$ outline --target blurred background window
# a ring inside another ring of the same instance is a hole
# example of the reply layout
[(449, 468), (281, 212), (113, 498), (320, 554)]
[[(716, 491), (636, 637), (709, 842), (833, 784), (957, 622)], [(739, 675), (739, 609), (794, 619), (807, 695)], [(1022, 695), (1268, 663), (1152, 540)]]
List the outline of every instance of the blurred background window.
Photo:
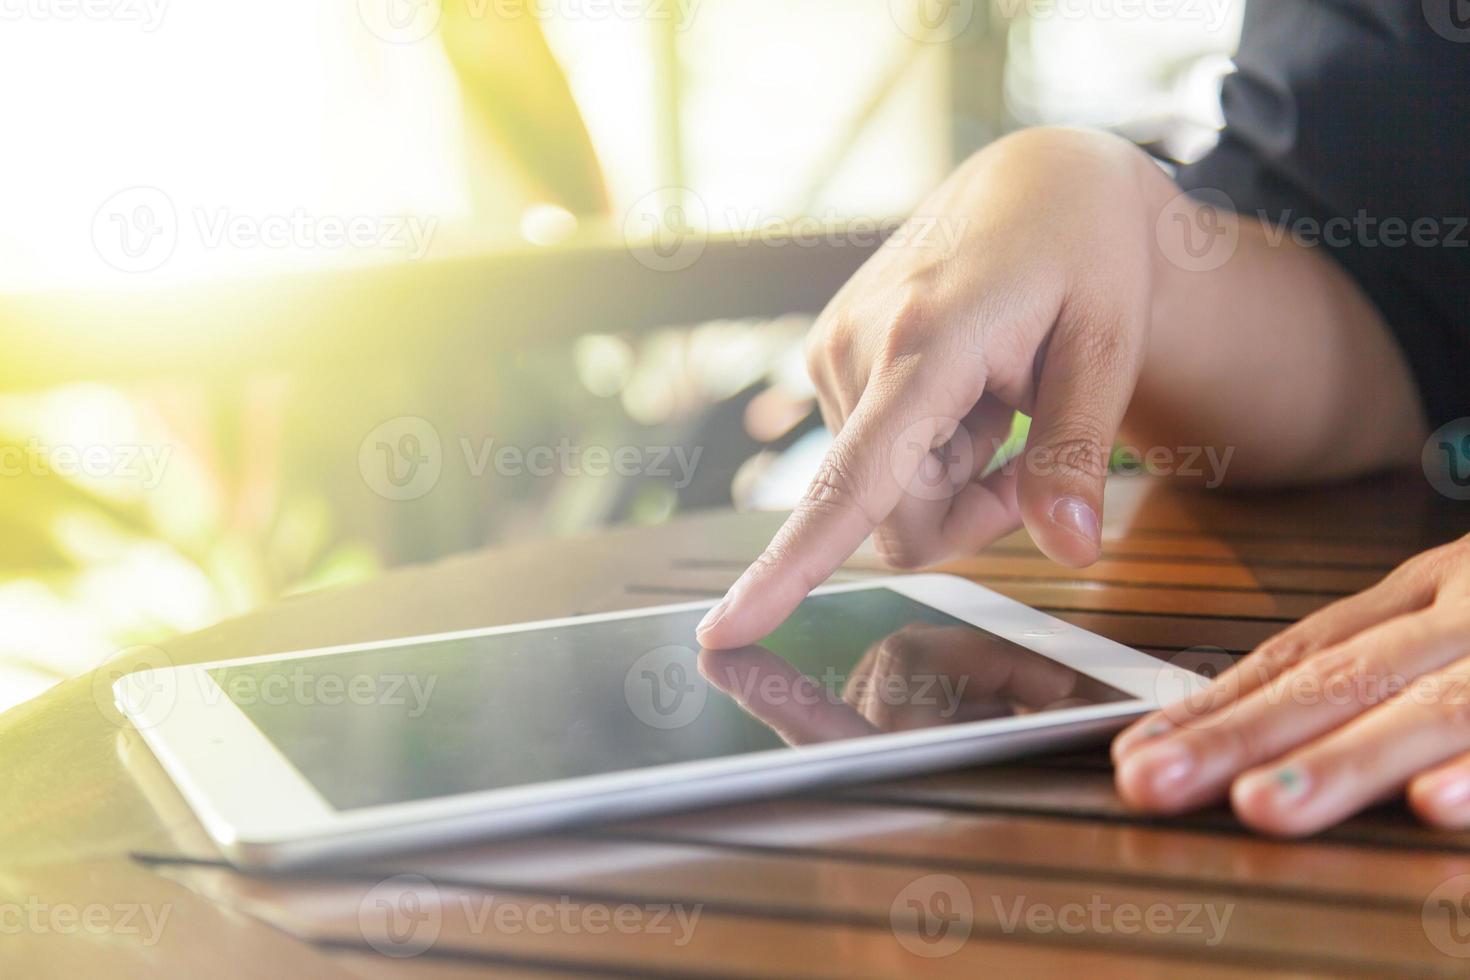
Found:
[[(137, 298), (243, 282), (274, 298), (312, 270), (439, 269), (528, 250), (555, 264), (570, 250), (622, 249), (625, 235), (681, 229), (757, 239), (901, 219), (964, 156), (1018, 126), (1055, 123), (1108, 127), (1176, 161), (1204, 153), (1218, 128), (1217, 88), (1240, 28), (1234, 0), (182, 0), (10, 1), (0, 5), (0, 130), (8, 135), (0, 167), (0, 517), (0, 707), (17, 703), (122, 651), (245, 612), (284, 595), (362, 579), (393, 565), (521, 537), (575, 533), (610, 523), (666, 520), (681, 510), (709, 506), (785, 506), (801, 489), (825, 446), (799, 353), (809, 315), (606, 328), (595, 295), (564, 338), (503, 343), (495, 315), (471, 320), (482, 357), (411, 356), (417, 321), (399, 323), (409, 349), (338, 372), (288, 364), (231, 368), (257, 334), (223, 330), (204, 315), (176, 337), (159, 337)], [(432, 441), (440, 476), (417, 498), (366, 476), (375, 452), (419, 454)], [(591, 466), (587, 447), (669, 450), (663, 470)], [(127, 355), (133, 337), (211, 357), (207, 372)], [(88, 335), (61, 334), (51, 310), (86, 309)], [(351, 331), (360, 309), (321, 308), (318, 322)], [(437, 317), (428, 277), (402, 287)], [(523, 453), (547, 446), (554, 464), (538, 472)], [(96, 345), (119, 354), (91, 360), (69, 354)]]

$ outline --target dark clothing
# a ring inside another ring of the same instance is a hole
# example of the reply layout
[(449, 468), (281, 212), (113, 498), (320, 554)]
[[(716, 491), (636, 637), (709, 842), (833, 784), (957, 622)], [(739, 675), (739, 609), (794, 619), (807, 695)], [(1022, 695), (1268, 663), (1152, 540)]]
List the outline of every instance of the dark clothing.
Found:
[[(1216, 149), (1178, 174), (1183, 188), (1223, 190), (1241, 214), (1266, 218), (1298, 239), (1326, 246), (1378, 308), (1407, 356), (1431, 427), (1470, 413), (1470, 116), (1470, 0), (1253, 0), (1247, 7), (1235, 72), (1225, 80), (1222, 96), (1226, 127)], [(1365, 409), (1372, 405), (1372, 392), (1363, 392)]]

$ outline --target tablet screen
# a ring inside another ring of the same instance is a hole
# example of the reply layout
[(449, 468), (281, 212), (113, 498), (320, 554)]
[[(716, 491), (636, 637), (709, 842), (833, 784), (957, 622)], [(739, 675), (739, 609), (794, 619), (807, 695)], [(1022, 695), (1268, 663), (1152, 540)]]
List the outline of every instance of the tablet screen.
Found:
[(1053, 660), (888, 589), (877, 588), (812, 596), (761, 645), (732, 651), (699, 651), (692, 638), (703, 609), (211, 669), (211, 678), (331, 805), (341, 810), (502, 788), (1074, 706), (1129, 700), (1128, 695)]

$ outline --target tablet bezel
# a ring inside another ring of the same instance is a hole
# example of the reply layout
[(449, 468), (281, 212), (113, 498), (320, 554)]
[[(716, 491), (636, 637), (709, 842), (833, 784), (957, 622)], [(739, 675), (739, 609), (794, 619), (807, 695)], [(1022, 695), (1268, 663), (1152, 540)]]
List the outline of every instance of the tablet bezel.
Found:
[[(358, 643), (149, 670), (120, 679), (113, 689), (120, 709), (133, 722), (213, 838), (234, 862), (243, 866), (282, 867), (397, 848), (430, 846), (491, 835), (542, 829), (587, 819), (632, 816), (893, 773), (899, 759), (925, 768), (1005, 755), (1075, 735), (1106, 731), (1156, 706), (1160, 689), (1186, 693), (1203, 686), (1203, 678), (954, 576), (924, 573), (821, 587), (816, 595), (886, 588), (1016, 643), (1124, 692), (1129, 700), (822, 743), (540, 783), (343, 810), (335, 810), (208, 675), (223, 666), (324, 656), (706, 609), (714, 604), (709, 600), (366, 643)], [(122, 686), (136, 683), (168, 694), (131, 707)]]

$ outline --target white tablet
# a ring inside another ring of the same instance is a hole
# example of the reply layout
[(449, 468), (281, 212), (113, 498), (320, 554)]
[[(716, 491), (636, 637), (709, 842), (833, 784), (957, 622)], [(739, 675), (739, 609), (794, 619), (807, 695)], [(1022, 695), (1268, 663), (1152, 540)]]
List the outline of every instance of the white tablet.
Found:
[(1196, 691), (1203, 679), (956, 577), (918, 574), (819, 589), (761, 645), (725, 652), (698, 649), (693, 633), (709, 601), (146, 671), (125, 675), (112, 689), (118, 708), (133, 722), (227, 857), (242, 867), (283, 867), (650, 814), (843, 783), (904, 775), (1065, 746), (1099, 737), (1161, 702)]

